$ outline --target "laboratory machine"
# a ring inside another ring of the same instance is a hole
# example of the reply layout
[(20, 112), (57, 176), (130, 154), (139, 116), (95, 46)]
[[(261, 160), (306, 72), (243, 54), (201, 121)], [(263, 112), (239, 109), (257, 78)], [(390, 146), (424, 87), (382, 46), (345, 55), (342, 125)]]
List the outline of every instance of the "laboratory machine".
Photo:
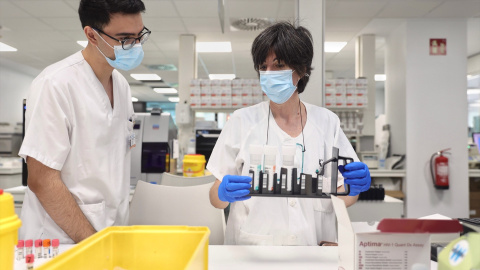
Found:
[(159, 182), (163, 173), (170, 171), (170, 159), (173, 149), (173, 140), (177, 138), (177, 128), (170, 114), (164, 113), (159, 109), (155, 109), (150, 113), (135, 113), (135, 119), (133, 127), (133, 131), (135, 135), (136, 146), (132, 149), (131, 156), (131, 171), (130, 184), (135, 186), (139, 180), (150, 182)]

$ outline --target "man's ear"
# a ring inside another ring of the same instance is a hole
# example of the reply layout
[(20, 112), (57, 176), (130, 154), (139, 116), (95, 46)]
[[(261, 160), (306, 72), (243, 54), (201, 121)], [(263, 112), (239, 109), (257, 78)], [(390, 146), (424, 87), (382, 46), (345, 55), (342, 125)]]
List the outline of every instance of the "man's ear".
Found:
[(92, 27), (88, 26), (85, 26), (84, 31), (85, 35), (87, 38), (88, 42), (95, 46), (98, 46), (98, 40), (96, 36), (96, 32), (94, 31)]

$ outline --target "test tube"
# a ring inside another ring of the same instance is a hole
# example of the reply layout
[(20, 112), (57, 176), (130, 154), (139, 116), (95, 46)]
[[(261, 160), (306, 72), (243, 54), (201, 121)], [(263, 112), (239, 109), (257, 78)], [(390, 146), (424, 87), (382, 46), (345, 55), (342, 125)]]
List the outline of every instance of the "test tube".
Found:
[(34, 253), (32, 251), (33, 247), (32, 249), (33, 244), (33, 240), (31, 239), (27, 240), (25, 242), (25, 255), (32, 254)]
[(18, 240), (17, 247), (17, 260), (20, 260), (24, 258), (24, 240)]
[[(278, 152), (278, 150), (277, 146), (267, 145), (265, 145), (264, 148), (265, 162), (264, 171), (268, 176), (267, 192), (265, 193), (272, 193), (274, 192), (273, 187), (274, 189), (274, 181), (276, 181), (275, 177), (276, 165), (276, 156)], [(265, 183), (264, 181), (264, 185), (265, 187)]]
[(49, 258), (50, 256), (50, 247), (51, 243), (50, 239), (44, 239), (43, 242), (43, 258)]
[(34, 263), (34, 256), (33, 254), (30, 254), (26, 255), (26, 262), (27, 270), (33, 269)]
[(54, 257), (58, 256), (59, 252), (59, 239), (53, 239), (52, 242), (52, 257)]
[(36, 241), (35, 239), (35, 253), (37, 258), (42, 258), (42, 241), (41, 239), (37, 239)]

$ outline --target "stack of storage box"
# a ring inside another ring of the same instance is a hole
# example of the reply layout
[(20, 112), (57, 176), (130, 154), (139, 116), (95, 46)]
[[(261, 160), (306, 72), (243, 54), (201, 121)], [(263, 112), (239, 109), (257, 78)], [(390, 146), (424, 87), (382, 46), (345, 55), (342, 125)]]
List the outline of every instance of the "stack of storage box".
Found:
[(224, 80), (192, 79), (190, 86), (190, 103), (192, 108), (226, 108), (224, 109), (247, 107), (261, 102), (266, 99), (266, 98), (261, 89), (258, 79), (244, 79)]
[(339, 78), (335, 79), (327, 79), (325, 83), (325, 104), (327, 108), (364, 108), (368, 106), (368, 101), (367, 92), (368, 82), (366, 78), (350, 79)]

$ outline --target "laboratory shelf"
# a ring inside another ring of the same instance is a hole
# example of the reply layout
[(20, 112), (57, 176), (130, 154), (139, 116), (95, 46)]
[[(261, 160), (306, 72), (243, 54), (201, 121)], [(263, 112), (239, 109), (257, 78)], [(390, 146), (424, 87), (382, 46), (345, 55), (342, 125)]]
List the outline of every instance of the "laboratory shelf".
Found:
[(232, 113), (236, 110), (241, 108), (193, 108), (191, 109), (195, 112), (203, 112), (220, 113)]
[(469, 172), (469, 177), (480, 177), (480, 169), (469, 169), (468, 174)]
[(0, 167), (0, 174), (18, 174), (22, 173), (22, 168), (20, 167), (12, 167), (14, 168), (10, 167), (11, 168)]
[(371, 177), (405, 177), (406, 175), (406, 170), (385, 170), (371, 169), (370, 172)]

